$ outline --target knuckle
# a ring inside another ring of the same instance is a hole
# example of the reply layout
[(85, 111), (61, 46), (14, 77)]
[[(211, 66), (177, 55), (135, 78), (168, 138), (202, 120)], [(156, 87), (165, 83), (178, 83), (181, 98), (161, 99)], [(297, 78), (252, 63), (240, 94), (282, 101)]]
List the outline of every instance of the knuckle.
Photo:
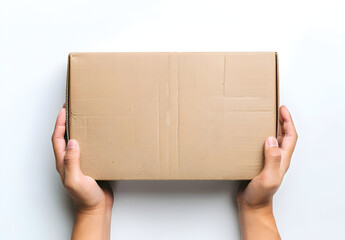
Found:
[(269, 189), (275, 189), (279, 188), (280, 184), (280, 181), (276, 180), (271, 182), (270, 182), (269, 186), (268, 184)]
[(65, 179), (64, 183), (64, 187), (69, 191), (73, 191), (79, 188), (80, 183), (79, 178), (72, 177), (68, 177), (70, 178)]
[(64, 187), (69, 191), (73, 189), (74, 189), (74, 183), (70, 180), (65, 180), (64, 183)]
[(265, 183), (268, 182), (269, 174), (268, 175), (266, 171), (263, 171), (260, 175), (260, 181), (263, 185), (267, 184)]
[(275, 149), (275, 151), (271, 151), (269, 154), (270, 158), (274, 161), (280, 161), (282, 156), (280, 151), (278, 150), (280, 149)]
[(268, 190), (274, 190), (280, 187), (280, 182), (281, 182), (279, 178), (273, 177), (270, 174), (264, 173), (263, 174), (261, 177), (261, 182), (264, 188)]
[(69, 153), (66, 153), (64, 157), (64, 164), (66, 165), (70, 164), (73, 158), (73, 155)]

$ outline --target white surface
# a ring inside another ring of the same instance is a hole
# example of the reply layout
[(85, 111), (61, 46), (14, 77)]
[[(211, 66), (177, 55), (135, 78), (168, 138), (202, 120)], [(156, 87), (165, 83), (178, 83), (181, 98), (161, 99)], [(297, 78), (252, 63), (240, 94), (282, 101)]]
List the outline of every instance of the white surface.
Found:
[[(37, 0), (27, 1), (1, 0), (0, 5), (0, 136), (0, 239), (69, 239), (73, 221), (73, 205), (60, 183), (55, 168), (50, 139), (57, 114), (64, 101), (67, 54), (72, 51), (278, 51), (280, 63), (280, 90), (281, 102), (287, 105), (292, 112), (299, 134), (299, 140), (290, 169), (275, 199), (274, 207), (277, 223), (283, 239), (343, 239), (345, 222), (344, 185), (345, 159), (343, 153), (345, 126), (345, 27), (344, 6), (338, 1), (170, 1), (41, 1)], [(239, 228), (234, 200), (238, 182), (219, 181), (183, 182), (117, 182), (112, 222), (112, 240), (140, 240), (177, 239), (182, 240), (239, 239)]]

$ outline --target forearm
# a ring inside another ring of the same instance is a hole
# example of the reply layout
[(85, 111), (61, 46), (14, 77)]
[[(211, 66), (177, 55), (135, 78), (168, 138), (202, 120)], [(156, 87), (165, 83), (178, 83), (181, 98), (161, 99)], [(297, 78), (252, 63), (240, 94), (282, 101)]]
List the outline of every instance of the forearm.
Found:
[(94, 212), (87, 212), (77, 211), (73, 228), (72, 240), (77, 239), (75, 240), (81, 239), (85, 240), (89, 239), (96, 240), (106, 240), (110, 239), (110, 233), (111, 213), (111, 209), (109, 210), (100, 211)]
[(253, 209), (239, 204), (239, 216), (241, 228), (242, 236), (242, 240), (277, 240), (281, 239), (277, 228), (273, 212), (272, 204), (259, 208)]

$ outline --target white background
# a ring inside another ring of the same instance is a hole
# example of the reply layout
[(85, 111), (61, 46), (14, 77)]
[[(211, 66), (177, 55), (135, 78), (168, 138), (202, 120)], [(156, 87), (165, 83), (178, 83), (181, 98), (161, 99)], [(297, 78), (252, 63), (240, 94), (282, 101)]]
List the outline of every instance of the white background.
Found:
[[(210, 1), (90, 1), (82, 0), (38, 1), (1, 0), (0, 5), (0, 222), (0, 239), (69, 239), (73, 221), (73, 203), (65, 193), (55, 169), (53, 153), (50, 140), (57, 114), (64, 101), (67, 54), (74, 51), (278, 51), (280, 63), (280, 101), (289, 107), (300, 135), (291, 166), (274, 201), (274, 209), (278, 227), (283, 239), (345, 239), (345, 191), (344, 123), (345, 113), (345, 7), (338, 1)], [(112, 239), (121, 240), (177, 240), (226, 240), (240, 238), (235, 197), (238, 182), (222, 181), (170, 181), (166, 182), (138, 181), (131, 182), (121, 181), (116, 183), (115, 201), (112, 219)]]

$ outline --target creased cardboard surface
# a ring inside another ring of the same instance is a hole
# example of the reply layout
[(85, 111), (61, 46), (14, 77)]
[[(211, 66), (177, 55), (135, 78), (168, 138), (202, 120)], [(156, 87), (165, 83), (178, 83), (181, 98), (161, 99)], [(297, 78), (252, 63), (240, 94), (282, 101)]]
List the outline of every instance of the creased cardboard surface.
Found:
[(259, 173), (263, 166), (263, 147), (266, 136), (276, 136), (277, 85), (276, 52), (258, 53), (217, 53), (71, 53), (69, 57), (68, 96), (68, 121), (70, 138), (78, 140), (81, 150), (81, 168), (83, 173), (99, 180), (136, 179), (251, 179)]

